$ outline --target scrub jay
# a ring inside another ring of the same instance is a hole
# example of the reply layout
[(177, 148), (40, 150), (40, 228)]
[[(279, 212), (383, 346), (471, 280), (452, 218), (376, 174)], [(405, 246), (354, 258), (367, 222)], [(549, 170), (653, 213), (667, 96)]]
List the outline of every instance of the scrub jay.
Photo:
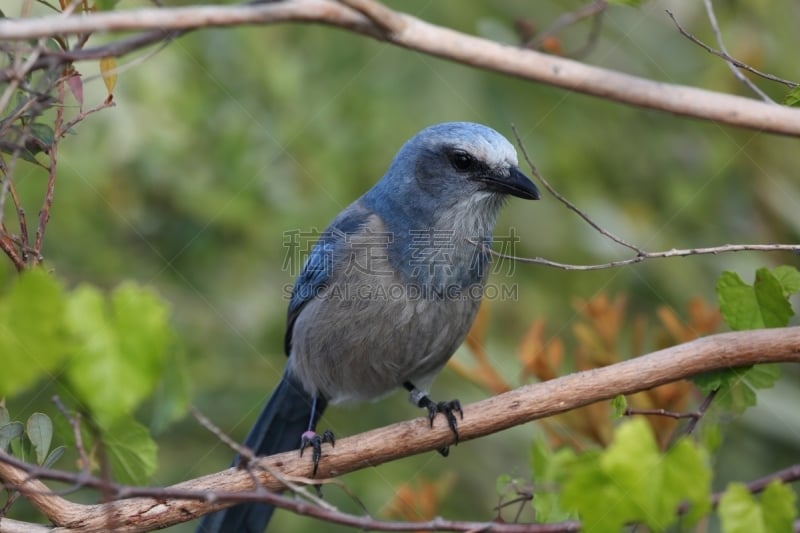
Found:
[[(404, 144), (380, 181), (338, 215), (317, 241), (294, 285), (289, 304), (285, 346), (288, 361), (281, 380), (244, 443), (258, 456), (311, 447), (314, 475), (323, 443), (334, 444), (333, 433), (316, 434), (313, 429), (328, 403), (373, 401), (401, 387), (409, 391), (411, 403), (427, 410), (431, 425), (438, 412), (443, 414), (458, 443), (456, 414), (463, 416), (458, 400), (434, 403), (426, 394), (434, 379), (464, 339), (477, 313), (488, 272), (489, 253), (474, 243), (490, 244), (498, 212), (507, 195), (533, 200), (540, 198), (536, 186), (519, 170), (516, 152), (508, 140), (491, 128), (475, 123), (457, 122), (434, 125), (423, 130)], [(205, 517), (198, 531), (207, 532), (263, 531), (274, 508), (265, 504), (240, 504)]]

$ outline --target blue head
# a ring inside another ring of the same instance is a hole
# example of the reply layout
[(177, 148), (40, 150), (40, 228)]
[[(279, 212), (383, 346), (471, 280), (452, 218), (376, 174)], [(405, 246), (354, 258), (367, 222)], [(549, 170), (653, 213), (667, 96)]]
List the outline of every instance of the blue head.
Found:
[[(432, 230), (451, 233), (452, 240), (463, 254), (475, 254), (475, 248), (466, 239), (490, 242), (498, 212), (504, 200), (509, 195), (531, 200), (540, 198), (535, 185), (519, 170), (516, 151), (507, 139), (491, 128), (476, 123), (454, 122), (434, 125), (423, 130), (406, 142), (395, 157), (384, 177), (363, 198), (363, 204), (381, 215), (388, 230), (392, 232), (402, 249), (408, 249), (410, 237), (405, 233), (409, 231)], [(404, 256), (399, 263), (409, 259)]]
[(504, 198), (509, 195), (527, 199), (539, 199), (538, 189), (518, 168), (516, 151), (507, 139), (490, 127), (468, 122), (453, 122), (439, 124), (426, 128), (406, 142), (395, 157), (383, 179), (365, 196), (365, 201), (380, 212), (386, 210), (407, 217), (418, 226), (447, 226), (447, 222), (441, 219), (444, 214), (457, 215), (454, 210), (485, 219), (491, 227)]

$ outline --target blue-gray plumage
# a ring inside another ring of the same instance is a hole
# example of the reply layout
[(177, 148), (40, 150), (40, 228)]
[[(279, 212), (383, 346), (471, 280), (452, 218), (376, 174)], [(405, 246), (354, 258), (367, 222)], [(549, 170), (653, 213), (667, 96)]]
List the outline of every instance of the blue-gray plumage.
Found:
[[(476, 123), (459, 122), (434, 125), (421, 131), (401, 148), (383, 178), (360, 198), (343, 210), (331, 223), (312, 250), (294, 286), (289, 306), (285, 345), (288, 358), (285, 374), (244, 444), (261, 456), (309, 446), (314, 449), (314, 473), (322, 442), (332, 442), (330, 433), (321, 438), (312, 432), (327, 403), (359, 402), (378, 398), (405, 386), (414, 404), (428, 409), (431, 419), (441, 411), (458, 439), (455, 412), (461, 413), (458, 401), (434, 403), (426, 395), (435, 377), (462, 342), (475, 318), (488, 272), (489, 256), (475, 242), (490, 244), (499, 209), (507, 195), (533, 200), (540, 197), (534, 184), (519, 171), (516, 152), (508, 140), (492, 129)], [(200, 531), (263, 531), (274, 508), (261, 504), (239, 505), (208, 516), (201, 525)]]

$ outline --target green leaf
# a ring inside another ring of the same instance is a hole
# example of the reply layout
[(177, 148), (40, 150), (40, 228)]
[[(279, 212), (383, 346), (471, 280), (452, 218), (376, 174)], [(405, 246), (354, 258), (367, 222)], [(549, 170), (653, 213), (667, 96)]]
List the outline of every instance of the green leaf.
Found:
[(0, 427), (1, 427), (7, 424), (11, 421), (9, 410), (5, 407), (5, 403), (4, 399), (0, 399)]
[(781, 286), (786, 297), (798, 292), (800, 292), (800, 271), (795, 267), (787, 265), (783, 265), (775, 268), (772, 272), (773, 276), (777, 279)]
[(152, 291), (132, 283), (121, 284), (113, 291), (108, 302), (97, 288), (86, 285), (80, 286), (71, 294), (68, 303), (68, 326), (75, 338), (75, 352), (67, 368), (67, 378), (80, 397), (90, 408), (102, 426), (108, 426), (118, 417), (128, 414), (151, 395), (160, 378), (172, 338), (166, 305)]
[[(758, 269), (752, 286), (745, 283), (735, 272), (723, 272), (716, 285), (721, 312), (726, 322), (732, 330), (742, 330), (767, 327), (786, 327), (793, 312), (787, 297), (800, 288), (800, 273), (793, 267), (778, 267), (772, 272), (765, 268)], [(756, 366), (717, 371), (698, 376), (692, 379), (704, 393), (708, 393), (712, 390), (719, 390), (715, 402), (721, 408), (727, 408), (739, 413), (756, 403), (756, 390), (772, 387), (781, 374), (778, 365), (758, 365)]]
[(530, 460), (532, 473), (534, 481), (534, 496), (532, 504), (536, 514), (536, 520), (540, 522), (557, 522), (573, 518), (574, 514), (564, 509), (560, 502), (560, 495), (552, 488), (561, 485), (567, 475), (567, 466), (577, 459), (573, 450), (565, 447), (553, 452), (549, 447), (545, 439), (538, 438), (533, 441)]
[(800, 86), (796, 86), (787, 93), (788, 94), (784, 97), (783, 104), (789, 106), (798, 106), (800, 103)]
[(623, 395), (618, 395), (612, 400), (611, 405), (614, 418), (619, 418), (623, 417), (628, 407), (627, 398)]
[(50, 452), (45, 460), (41, 465), (45, 468), (51, 468), (63, 455), (66, 449), (66, 447), (62, 445), (57, 447), (50, 451)]
[(28, 419), (26, 424), (27, 436), (33, 447), (36, 454), (37, 465), (43, 464), (48, 454), (52, 440), (53, 430), (52, 420), (46, 415), (42, 413), (33, 413)]
[(793, 313), (780, 282), (767, 268), (759, 268), (756, 273), (756, 279), (753, 286), (748, 285), (734, 272), (724, 272), (720, 277), (716, 285), (720, 309), (725, 320), (729, 327), (735, 331), (768, 327), (785, 327)]
[(43, 123), (34, 123), (29, 125), (31, 134), (43, 147), (49, 147), (52, 145), (54, 138), (54, 131), (51, 126)]
[(508, 485), (512, 482), (513, 478), (510, 474), (502, 474), (497, 477), (496, 482), (496, 491), (499, 496), (503, 496), (508, 490)]
[(579, 457), (570, 476), (564, 484), (562, 501), (565, 505), (577, 509), (586, 532), (617, 532), (625, 523), (643, 523), (653, 530), (663, 531), (678, 520), (676, 510), (683, 501), (690, 505), (690, 511), (683, 519), (691, 523), (703, 516), (710, 507), (711, 473), (703, 450), (688, 439), (680, 441), (663, 455), (659, 452), (650, 426), (642, 419), (637, 418), (621, 424), (615, 432), (612, 444), (598, 456)]
[(14, 421), (6, 424), (0, 427), (0, 450), (8, 452), (11, 441), (20, 438), (24, 432), (24, 427), (22, 423), (17, 421)]
[[(689, 524), (695, 523), (708, 514), (711, 508), (710, 494), (712, 473), (709, 467), (705, 450), (686, 437), (673, 445), (665, 454), (663, 486), (674, 495), (683, 494), (683, 498), (677, 495), (677, 502), (685, 501), (690, 504), (683, 520)], [(687, 483), (687, 478), (691, 478), (691, 481)]]
[(789, 532), (793, 531), (793, 522), (797, 515), (796, 496), (793, 489), (776, 480), (769, 484), (762, 494), (759, 503), (749, 491), (746, 486), (740, 483), (730, 483), (721, 498), (718, 510), (724, 533), (758, 533)]
[(718, 507), (718, 512), (721, 522), (723, 533), (765, 533), (763, 521), (759, 507), (745, 485), (738, 483), (730, 483), (721, 498)]
[(191, 399), (187, 374), (184, 370), (186, 366), (184, 359), (184, 353), (183, 346), (178, 346), (178, 342), (173, 342), (159, 383), (155, 392), (153, 403), (154, 407), (150, 425), (151, 431), (155, 434), (161, 433), (172, 423), (184, 416), (188, 410)]
[(767, 487), (761, 495), (761, 503), (766, 530), (771, 532), (792, 531), (794, 521), (797, 517), (798, 511), (796, 503), (797, 495), (791, 487), (783, 483), (779, 480), (774, 480)]
[(693, 377), (692, 380), (705, 395), (714, 390), (718, 391), (714, 402), (717, 407), (730, 410), (739, 413), (756, 404), (757, 399), (756, 390), (771, 388), (780, 377), (780, 367), (776, 364), (762, 364), (752, 366), (720, 370), (707, 373)]
[(699, 431), (699, 437), (703, 447), (709, 452), (712, 453), (718, 450), (723, 441), (722, 431), (719, 424), (709, 423), (707, 419), (711, 416), (708, 412), (704, 417), (706, 423), (701, 425)]
[(156, 470), (157, 458), (157, 445), (152, 439), (146, 427), (135, 421), (132, 417), (124, 416), (114, 421), (112, 425), (102, 428), (105, 447), (116, 480), (121, 483), (140, 485), (145, 484)]
[(51, 376), (53, 371), (63, 358), (65, 341), (64, 318), (65, 303), (62, 289), (57, 280), (42, 269), (37, 268), (23, 272), (12, 284), (7, 294), (0, 298), (0, 396), (11, 396), (27, 388), (40, 379)]
[(790, 319), (794, 314), (790, 304), (784, 293), (784, 290), (779, 280), (766, 268), (757, 269), (755, 282), (753, 287), (760, 310), (763, 321), (764, 327), (771, 328), (784, 327), (788, 326)]

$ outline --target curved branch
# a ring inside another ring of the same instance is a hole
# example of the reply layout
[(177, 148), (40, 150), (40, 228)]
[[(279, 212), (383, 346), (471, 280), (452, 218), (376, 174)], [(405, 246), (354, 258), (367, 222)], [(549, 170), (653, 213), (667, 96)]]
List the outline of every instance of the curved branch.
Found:
[[(95, 13), (72, 17), (52, 16), (28, 19), (0, 19), (0, 40), (19, 40), (56, 35), (147, 30), (188, 30), (197, 28), (294, 22), (317, 23), (333, 26), (424, 53), (472, 66), (632, 105), (783, 135), (800, 136), (800, 109), (770, 104), (751, 99), (685, 86), (658, 82), (526, 49), (501, 44), (431, 24), (409, 15), (391, 10), (370, 0), (349, 0), (346, 4), (327, 0), (289, 0), (275, 3), (227, 6), (198, 6), (174, 8), (154, 8)], [(112, 48), (108, 45), (75, 53), (67, 52), (61, 56), (85, 59), (107, 56)], [(145, 37), (142, 42), (153, 42)]]
[[(461, 442), (474, 439), (515, 426), (624, 394), (630, 394), (712, 370), (770, 362), (800, 362), (800, 326), (720, 334), (706, 337), (602, 368), (576, 373), (542, 383), (526, 386), (464, 407), (464, 419), (458, 423)], [(47, 487), (32, 476), (0, 461), (0, 477), (27, 494), (33, 504), (60, 527), (55, 531), (81, 531), (105, 529), (112, 523), (117, 531), (142, 531), (187, 521), (234, 503), (231, 493), (249, 491), (252, 500), (255, 475), (262, 486), (272, 490), (281, 490), (281, 483), (269, 474), (267, 470), (279, 470), (284, 477), (296, 480), (310, 475), (309, 458), (300, 458), (296, 452), (288, 452), (261, 459), (264, 469), (241, 470), (233, 468), (162, 489), (163, 497), (140, 497), (93, 505), (80, 505), (46, 493)], [(452, 435), (448, 427), (438, 421), (431, 430), (427, 418), (419, 418), (374, 430), (337, 441), (336, 447), (328, 450), (319, 466), (319, 478), (337, 476), (412, 455), (435, 450), (451, 443)], [(137, 494), (135, 490), (117, 492), (119, 497)]]

